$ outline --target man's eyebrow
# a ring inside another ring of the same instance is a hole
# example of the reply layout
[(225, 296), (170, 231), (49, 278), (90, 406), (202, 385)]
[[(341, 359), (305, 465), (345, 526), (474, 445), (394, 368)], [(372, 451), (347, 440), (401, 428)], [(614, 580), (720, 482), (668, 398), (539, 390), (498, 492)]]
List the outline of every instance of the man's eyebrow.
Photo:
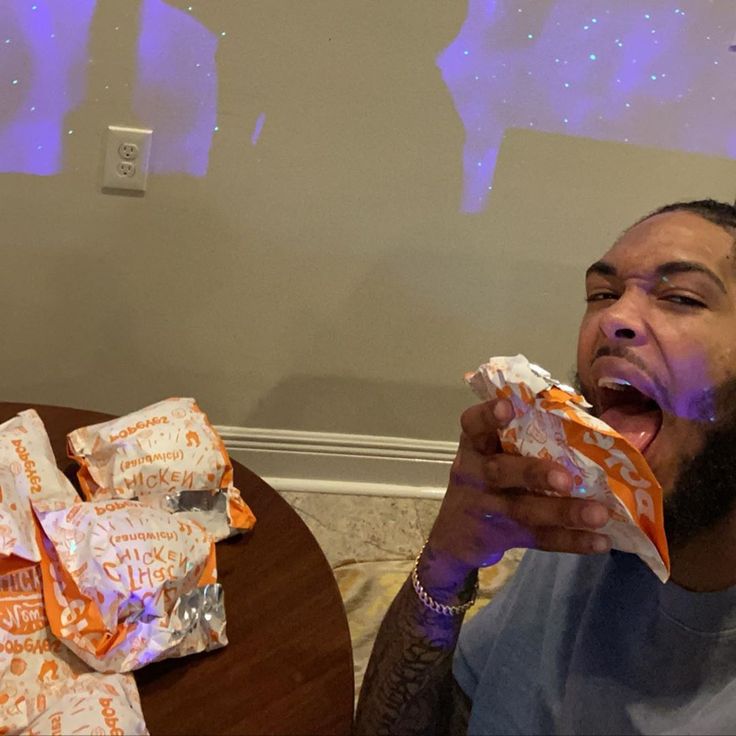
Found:
[(656, 270), (656, 274), (661, 277), (665, 277), (669, 275), (680, 273), (695, 272), (704, 274), (725, 294), (728, 292), (724, 283), (713, 271), (702, 264), (697, 262), (687, 261), (674, 261), (661, 264)]
[(617, 272), (614, 266), (603, 261), (598, 261), (589, 266), (585, 273), (586, 279), (591, 275), (596, 274), (607, 276), (616, 276)]
[[(707, 277), (725, 294), (728, 292), (723, 281), (710, 269), (700, 263), (691, 261), (673, 261), (662, 264), (655, 269), (655, 274), (660, 277), (664, 277), (675, 274), (693, 272), (701, 273)], [(604, 261), (597, 261), (590, 266), (586, 271), (586, 279), (591, 275), (596, 274), (604, 276), (617, 276), (617, 271), (615, 267)]]

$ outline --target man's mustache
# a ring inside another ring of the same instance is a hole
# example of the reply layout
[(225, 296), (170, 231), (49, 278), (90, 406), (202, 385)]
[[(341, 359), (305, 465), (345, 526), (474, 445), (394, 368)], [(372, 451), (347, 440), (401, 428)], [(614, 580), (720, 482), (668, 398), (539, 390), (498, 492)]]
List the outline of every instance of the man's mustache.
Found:
[(615, 345), (613, 346), (601, 346), (595, 353), (591, 361), (591, 366), (598, 358), (607, 356), (620, 358), (627, 361), (646, 374), (648, 377), (653, 378), (650, 373), (646, 365), (637, 354), (627, 347)]

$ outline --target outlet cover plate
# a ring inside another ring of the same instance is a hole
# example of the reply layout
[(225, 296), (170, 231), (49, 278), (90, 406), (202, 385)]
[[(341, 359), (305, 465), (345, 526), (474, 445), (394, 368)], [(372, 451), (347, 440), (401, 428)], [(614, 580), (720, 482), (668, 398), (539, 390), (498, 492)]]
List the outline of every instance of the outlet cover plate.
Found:
[[(103, 189), (144, 192), (146, 189), (153, 130), (149, 129), (116, 126), (110, 125), (107, 130), (104, 158), (103, 178), (102, 185)], [(120, 151), (127, 150), (124, 144), (134, 144), (138, 151), (132, 160), (129, 155), (122, 156)]]

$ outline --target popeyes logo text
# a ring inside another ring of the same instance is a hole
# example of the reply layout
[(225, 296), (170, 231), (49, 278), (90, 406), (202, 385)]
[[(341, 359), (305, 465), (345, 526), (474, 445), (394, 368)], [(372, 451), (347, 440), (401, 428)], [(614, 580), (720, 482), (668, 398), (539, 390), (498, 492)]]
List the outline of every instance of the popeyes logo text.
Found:
[(134, 434), (139, 431), (150, 427), (169, 423), (168, 417), (164, 416), (159, 416), (139, 421), (122, 429), (116, 434), (111, 434), (108, 441), (113, 442), (120, 439), (124, 439)]
[(26, 476), (30, 484), (31, 493), (36, 494), (42, 491), (41, 479), (39, 475), (36, 471), (36, 463), (30, 457), (30, 455), (22, 440), (15, 439), (11, 441), (17, 455), (23, 464), (23, 468)]
[(101, 713), (104, 719), (104, 723), (110, 730), (109, 732), (110, 736), (125, 736), (124, 732), (120, 727), (119, 719), (116, 711), (112, 704), (113, 702), (111, 698), (99, 698), (99, 703), (101, 707)]

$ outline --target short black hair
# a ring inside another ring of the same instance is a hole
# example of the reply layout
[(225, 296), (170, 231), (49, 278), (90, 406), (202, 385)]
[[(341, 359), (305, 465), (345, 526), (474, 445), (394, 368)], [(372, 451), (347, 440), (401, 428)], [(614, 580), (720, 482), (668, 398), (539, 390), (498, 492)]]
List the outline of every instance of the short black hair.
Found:
[(693, 213), (710, 222), (727, 230), (732, 236), (736, 237), (736, 205), (722, 202), (712, 199), (703, 199), (701, 200), (681, 201), (661, 206), (640, 219), (634, 224), (638, 224), (657, 215), (671, 212), (682, 211)]

